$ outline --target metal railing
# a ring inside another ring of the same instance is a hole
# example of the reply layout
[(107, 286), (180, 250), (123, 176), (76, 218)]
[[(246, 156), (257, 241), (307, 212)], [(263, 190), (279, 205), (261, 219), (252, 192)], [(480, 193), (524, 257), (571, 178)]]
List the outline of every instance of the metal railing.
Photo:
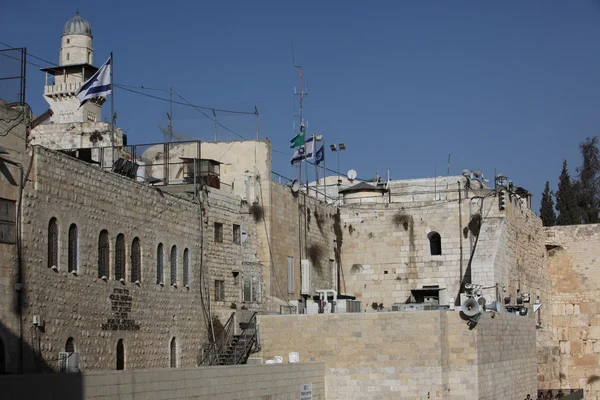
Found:
[(219, 360), (224, 351), (232, 340), (234, 332), (233, 325), (235, 318), (235, 313), (232, 313), (228, 319), (222, 330), (218, 335), (218, 337), (214, 337), (213, 340), (204, 347), (204, 351), (203, 358), (200, 365), (219, 365)]
[(245, 364), (250, 354), (260, 351), (259, 332), (256, 324), (257, 320), (257, 312), (254, 312), (251, 318), (245, 324), (239, 339), (241, 344), (235, 347), (233, 354), (233, 364)]

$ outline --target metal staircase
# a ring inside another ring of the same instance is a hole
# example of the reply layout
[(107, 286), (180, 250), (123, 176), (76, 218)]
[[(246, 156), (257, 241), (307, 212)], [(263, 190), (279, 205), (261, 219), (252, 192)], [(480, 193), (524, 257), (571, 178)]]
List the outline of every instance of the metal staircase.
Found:
[(225, 325), (222, 333), (218, 339), (214, 342), (205, 347), (202, 365), (229, 365), (246, 364), (250, 354), (260, 351), (258, 330), (256, 326), (256, 311), (247, 322), (239, 324), (241, 330), (240, 334), (234, 334), (233, 324), (235, 312), (232, 314)]

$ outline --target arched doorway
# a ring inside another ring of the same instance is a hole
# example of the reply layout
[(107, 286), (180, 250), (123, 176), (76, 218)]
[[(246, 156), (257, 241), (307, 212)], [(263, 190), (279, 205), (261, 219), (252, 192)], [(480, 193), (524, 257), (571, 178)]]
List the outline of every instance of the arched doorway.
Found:
[(123, 339), (120, 339), (117, 344), (116, 353), (116, 369), (119, 370), (124, 370), (125, 368), (125, 353)]
[(66, 342), (65, 347), (65, 352), (70, 353), (76, 352), (75, 351), (74, 339), (71, 337), (69, 337)]

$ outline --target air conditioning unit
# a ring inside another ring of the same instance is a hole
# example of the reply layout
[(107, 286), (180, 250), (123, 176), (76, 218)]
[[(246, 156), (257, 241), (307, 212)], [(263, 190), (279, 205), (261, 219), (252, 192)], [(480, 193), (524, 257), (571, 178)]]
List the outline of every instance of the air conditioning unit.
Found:
[(311, 265), (310, 260), (306, 259), (302, 259), (301, 262), (302, 283), (301, 288), (301, 294), (305, 295), (309, 295), (311, 292), (310, 288), (311, 284), (310, 276), (311, 272)]
[(73, 373), (80, 372), (79, 367), (79, 353), (75, 352), (69, 353), (71, 352), (59, 352), (59, 372), (66, 373)]

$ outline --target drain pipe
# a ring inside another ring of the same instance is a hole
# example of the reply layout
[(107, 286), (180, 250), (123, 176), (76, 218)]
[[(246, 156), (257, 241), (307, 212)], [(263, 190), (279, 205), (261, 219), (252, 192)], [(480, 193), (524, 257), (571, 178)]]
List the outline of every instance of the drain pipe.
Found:
[[(471, 222), (473, 213), (472, 212), (472, 205), (473, 200), (478, 199), (482, 200), (481, 201), (480, 210), (480, 215), (484, 214), (483, 213), (483, 207), (484, 203), (483, 202), (485, 198), (486, 197), (480, 196), (475, 196), (470, 199), (469, 204), (469, 223)], [(472, 232), (469, 232), (470, 240), (470, 256), (471, 256), (473, 249), (473, 236)]]

